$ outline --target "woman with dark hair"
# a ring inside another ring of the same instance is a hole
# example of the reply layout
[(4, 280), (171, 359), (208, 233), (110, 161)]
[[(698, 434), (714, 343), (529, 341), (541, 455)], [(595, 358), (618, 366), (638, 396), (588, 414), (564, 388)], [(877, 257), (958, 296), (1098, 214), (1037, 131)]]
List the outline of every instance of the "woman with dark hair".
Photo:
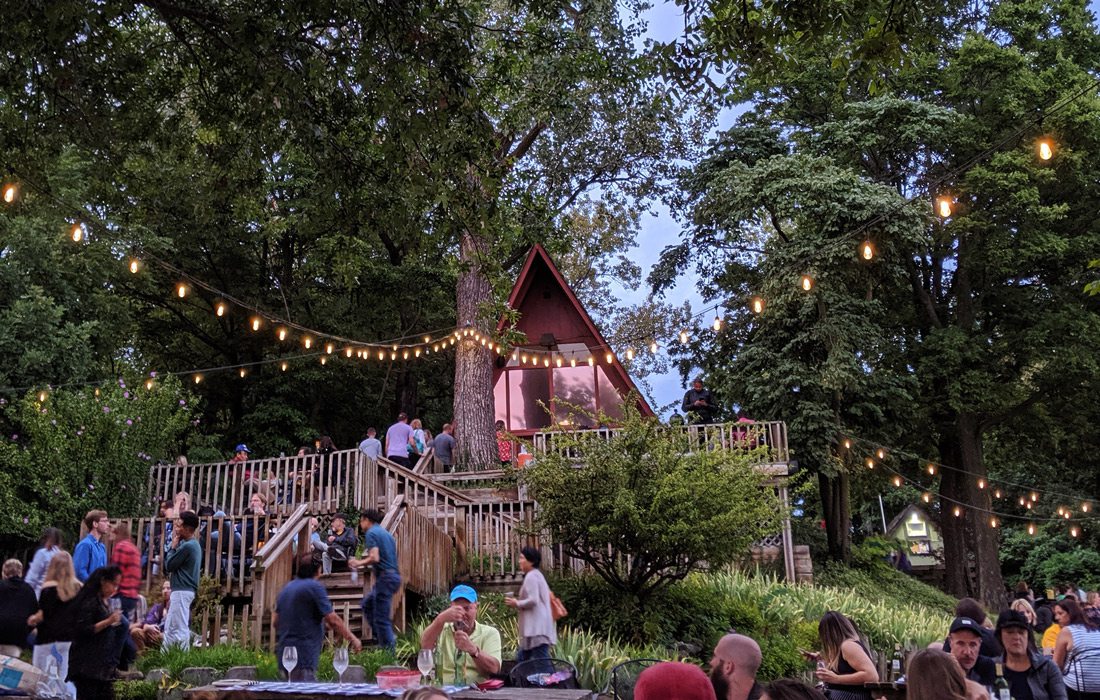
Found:
[(1026, 617), (1017, 611), (1009, 609), (1001, 612), (997, 620), (995, 634), (1004, 651), (1003, 657), (995, 657), (1003, 662), (1003, 675), (1009, 685), (1011, 696), (1017, 700), (1067, 700), (1066, 687), (1061, 673), (1051, 659), (1041, 655), (1035, 647), (1030, 625)]
[(818, 635), (822, 650), (818, 658), (824, 665), (817, 668), (815, 676), (826, 684), (830, 700), (871, 700), (871, 692), (864, 687), (865, 683), (879, 681), (877, 670), (866, 647), (853, 623), (844, 615), (835, 611), (827, 611), (819, 622)]
[(1055, 614), (1064, 620), (1056, 641), (1053, 655), (1055, 664), (1062, 670), (1069, 700), (1100, 700), (1100, 630), (1086, 615), (1079, 602), (1072, 598), (1067, 597), (1054, 604)]
[(968, 700), (966, 680), (960, 666), (951, 655), (937, 649), (923, 649), (916, 652), (909, 661), (906, 678), (906, 700)]
[(521, 570), (524, 574), (524, 580), (518, 598), (509, 597), (504, 600), (507, 605), (517, 609), (519, 638), (516, 659), (519, 663), (532, 659), (550, 659), (550, 646), (557, 643), (556, 626), (551, 609), (551, 593), (545, 578), (539, 568), (541, 563), (541, 552), (534, 547), (526, 546), (521, 549), (519, 564)]
[(121, 624), (122, 614), (120, 610), (110, 610), (109, 600), (118, 591), (122, 575), (121, 570), (115, 566), (107, 566), (95, 570), (73, 600), (73, 640), (70, 648), (68, 680), (73, 682), (77, 691), (77, 700), (114, 700), (113, 682), (116, 665), (108, 658), (114, 635), (118, 634), (117, 626)]
[(29, 566), (24, 581), (33, 588), (36, 596), (40, 595), (50, 561), (57, 552), (61, 551), (63, 544), (63, 538), (60, 530), (53, 527), (46, 527), (40, 539), (40, 547), (36, 552)]

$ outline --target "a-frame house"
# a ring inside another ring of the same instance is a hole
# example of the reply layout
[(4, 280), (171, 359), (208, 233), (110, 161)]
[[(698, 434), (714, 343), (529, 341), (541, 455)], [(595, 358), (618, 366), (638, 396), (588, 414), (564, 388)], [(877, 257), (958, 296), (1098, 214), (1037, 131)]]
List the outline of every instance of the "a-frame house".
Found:
[[(503, 420), (508, 431), (516, 436), (528, 436), (576, 421), (583, 427), (600, 427), (586, 424), (567, 405), (579, 406), (593, 413), (599, 411), (613, 419), (621, 415), (624, 398), (637, 387), (543, 247), (536, 244), (529, 253), (508, 300), (509, 307), (519, 312), (517, 330), (526, 335), (526, 342), (517, 345), (515, 353), (498, 358), (494, 370), (494, 395), (496, 419)], [(639, 391), (637, 407), (645, 416), (655, 414)], [(498, 323), (498, 333), (504, 329), (507, 322), (503, 316)]]

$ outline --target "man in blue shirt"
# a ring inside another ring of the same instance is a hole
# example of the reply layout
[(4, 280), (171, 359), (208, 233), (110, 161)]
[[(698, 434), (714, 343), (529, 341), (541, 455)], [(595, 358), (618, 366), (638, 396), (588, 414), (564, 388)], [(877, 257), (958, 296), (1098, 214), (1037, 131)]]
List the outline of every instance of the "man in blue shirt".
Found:
[(373, 427), (369, 427), (366, 436), (359, 445), (359, 450), (369, 459), (376, 462), (382, 455), (382, 443), (376, 437), (376, 429)]
[(393, 652), (395, 648), (395, 637), (392, 626), (392, 600), (401, 583), (395, 541), (392, 535), (381, 526), (383, 515), (377, 509), (368, 509), (360, 515), (360, 527), (364, 534), (366, 556), (362, 559), (349, 559), (349, 566), (354, 569), (373, 565), (375, 573), (375, 585), (361, 603), (364, 619), (369, 623), (373, 636), (381, 647)]
[(280, 665), (284, 648), (291, 646), (297, 649), (297, 663), (287, 679), (293, 682), (310, 682), (316, 680), (316, 672), (325, 635), (325, 624), (350, 643), (352, 651), (361, 651), (361, 642), (354, 636), (335, 612), (325, 589), (318, 581), (319, 568), (307, 557), (299, 564), (296, 574), (297, 578), (286, 585), (277, 597), (273, 619), (277, 634), (276, 657)]
[(83, 583), (87, 581), (93, 571), (107, 565), (107, 552), (103, 539), (110, 532), (111, 528), (107, 512), (100, 510), (92, 510), (85, 515), (84, 523), (88, 530), (88, 535), (80, 541), (74, 549), (72, 557), (76, 577)]

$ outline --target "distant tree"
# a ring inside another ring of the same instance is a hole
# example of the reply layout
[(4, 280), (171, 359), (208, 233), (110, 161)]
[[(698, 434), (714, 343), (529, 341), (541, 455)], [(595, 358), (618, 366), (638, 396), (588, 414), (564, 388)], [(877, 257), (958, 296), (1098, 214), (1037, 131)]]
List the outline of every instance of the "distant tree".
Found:
[(584, 561), (613, 587), (642, 599), (697, 570), (724, 566), (746, 555), (752, 542), (779, 530), (781, 510), (777, 497), (766, 476), (753, 468), (753, 456), (721, 450), (702, 450), (682, 432), (671, 430), (637, 412), (631, 399), (624, 402), (624, 418), (616, 421), (620, 428), (608, 440), (590, 431), (565, 431), (554, 434), (554, 450), (540, 455), (534, 465), (522, 471), (522, 478), (539, 504), (537, 527), (563, 546), (566, 554)]

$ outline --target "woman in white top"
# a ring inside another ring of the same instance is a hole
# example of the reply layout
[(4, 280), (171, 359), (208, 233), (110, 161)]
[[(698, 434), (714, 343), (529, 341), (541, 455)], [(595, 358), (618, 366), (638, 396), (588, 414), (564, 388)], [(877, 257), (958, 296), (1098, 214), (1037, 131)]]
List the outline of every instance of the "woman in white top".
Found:
[(24, 581), (34, 589), (35, 595), (39, 596), (45, 579), (49, 564), (56, 553), (61, 550), (63, 544), (61, 531), (53, 527), (46, 527), (40, 541), (40, 548), (36, 552), (30, 564)]
[(533, 659), (550, 659), (550, 646), (557, 643), (556, 625), (551, 612), (550, 590), (545, 578), (539, 568), (541, 561), (541, 554), (538, 549), (528, 546), (521, 549), (519, 565), (524, 574), (524, 579), (518, 598), (505, 598), (505, 604), (518, 610), (518, 646), (516, 658), (517, 663)]
[(1078, 601), (1068, 597), (1055, 603), (1055, 607), (1061, 610), (1069, 619), (1058, 634), (1054, 651), (1054, 662), (1062, 670), (1069, 700), (1100, 700), (1100, 630), (1086, 616)]

